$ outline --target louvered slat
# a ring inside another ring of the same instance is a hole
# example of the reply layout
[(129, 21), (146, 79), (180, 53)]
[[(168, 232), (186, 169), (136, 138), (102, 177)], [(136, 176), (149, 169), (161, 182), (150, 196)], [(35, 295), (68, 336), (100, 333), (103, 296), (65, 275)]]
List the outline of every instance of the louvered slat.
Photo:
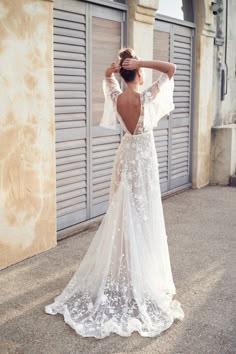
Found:
[[(101, 137), (97, 137), (93, 138), (92, 153), (93, 157), (93, 161), (92, 163), (93, 167), (92, 172), (93, 176), (93, 180), (92, 189), (93, 197), (92, 201), (94, 206), (98, 205), (100, 203), (104, 204), (104, 203), (108, 202), (109, 189), (110, 187), (112, 171), (113, 164), (118, 144), (118, 142), (113, 142), (114, 140), (118, 140), (118, 136), (113, 136), (113, 139), (111, 139), (111, 136), (105, 136), (102, 141)], [(101, 202), (101, 196), (104, 197)], [(109, 159), (109, 162), (106, 160)]]
[[(169, 137), (169, 131), (168, 122), (165, 122), (165, 130), (159, 124), (154, 130), (154, 136), (159, 165), (159, 174), (161, 191), (163, 192), (167, 190), (168, 186), (168, 159)], [(164, 61), (168, 61), (170, 56), (170, 33), (165, 31), (158, 30), (154, 30), (153, 58), (159, 60)], [(160, 75), (160, 72), (156, 71), (153, 71), (153, 81), (157, 79)], [(167, 118), (163, 118), (162, 120), (167, 120)], [(164, 124), (164, 122), (161, 123)]]
[[(173, 44), (174, 42), (173, 51), (174, 61), (177, 65), (177, 69), (175, 77), (175, 83), (177, 88), (181, 88), (178, 84), (184, 82), (185, 86), (180, 89), (174, 94), (175, 109), (175, 113), (179, 114), (172, 117), (173, 122), (171, 130), (171, 161), (170, 184), (170, 188), (174, 188), (183, 185), (189, 181), (190, 175), (190, 168), (189, 164), (190, 160), (190, 130), (191, 108), (191, 68), (192, 62), (191, 58), (192, 48), (192, 30), (178, 26), (173, 26), (174, 31)], [(186, 116), (185, 120), (181, 119)]]
[(112, 174), (112, 170), (114, 159), (121, 137), (121, 132), (119, 131), (109, 134), (106, 129), (102, 129), (95, 134), (96, 128), (99, 124), (102, 116), (104, 104), (104, 96), (101, 83), (104, 77), (105, 68), (116, 58), (121, 45), (121, 34), (122, 18), (118, 16), (117, 21), (103, 18), (99, 18), (94, 15), (92, 22), (93, 33), (92, 40), (93, 59), (92, 66), (93, 85), (92, 92), (93, 101), (92, 110), (93, 117), (92, 122), (94, 135), (91, 143), (92, 161), (92, 165), (91, 208), (91, 213), (92, 217), (103, 214), (106, 212), (108, 205), (108, 200)]
[[(86, 128), (86, 66), (86, 35), (85, 14), (77, 13), (70, 0), (67, 3), (66, 9), (56, 8), (58, 2), (55, 2), (54, 9), (54, 75), (56, 126), (56, 161), (57, 183), (57, 227), (59, 231), (86, 219), (87, 199), (87, 166), (86, 155), (87, 151)], [(78, 2), (78, 12), (80, 7)]]
[[(170, 114), (169, 118), (165, 117), (158, 123), (158, 127), (154, 131), (155, 141), (159, 163), (160, 183), (162, 192), (169, 191), (177, 187), (181, 187), (190, 182), (190, 139), (191, 99), (191, 82), (192, 60), (192, 29), (179, 25), (161, 22), (156, 21), (154, 33), (154, 50), (153, 54), (155, 59), (167, 61), (172, 61), (178, 66), (174, 76), (175, 89), (174, 92), (174, 98), (175, 110)], [(154, 71), (153, 80), (155, 80), (160, 74)], [(165, 140), (161, 139), (165, 136)]]

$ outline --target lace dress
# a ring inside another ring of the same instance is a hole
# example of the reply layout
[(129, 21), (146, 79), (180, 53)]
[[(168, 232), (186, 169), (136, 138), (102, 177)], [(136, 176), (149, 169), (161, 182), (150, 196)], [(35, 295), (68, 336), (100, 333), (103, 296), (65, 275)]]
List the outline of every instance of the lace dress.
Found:
[(103, 80), (103, 87), (105, 98), (104, 111), (100, 125), (109, 128), (116, 128), (118, 119), (125, 131), (117, 150), (114, 162), (109, 198), (109, 205), (106, 213), (79, 267), (63, 291), (55, 298), (54, 302), (45, 306), (45, 312), (52, 315), (59, 313), (64, 316), (64, 321), (72, 327), (80, 336), (89, 337), (104, 338), (112, 333), (116, 333), (122, 336), (130, 336), (132, 332), (136, 331), (143, 337), (153, 337), (159, 334), (171, 326), (175, 319), (183, 320), (184, 312), (179, 301), (172, 298), (176, 291), (172, 276), (163, 211), (159, 179), (158, 160), (154, 142), (153, 129), (161, 118), (174, 109), (173, 98), (174, 81), (170, 80), (167, 74), (162, 74), (160, 78), (140, 94), (141, 113), (133, 135), (129, 132), (116, 109), (117, 97), (122, 92), (118, 82), (114, 76)]

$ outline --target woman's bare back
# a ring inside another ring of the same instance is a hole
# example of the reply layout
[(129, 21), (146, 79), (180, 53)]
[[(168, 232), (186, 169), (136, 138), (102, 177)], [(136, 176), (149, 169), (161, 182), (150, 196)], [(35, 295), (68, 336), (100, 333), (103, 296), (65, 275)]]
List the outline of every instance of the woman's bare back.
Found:
[(117, 99), (117, 110), (123, 121), (128, 131), (132, 134), (133, 134), (137, 125), (141, 112), (141, 97), (139, 93), (130, 93), (124, 92), (119, 95)]

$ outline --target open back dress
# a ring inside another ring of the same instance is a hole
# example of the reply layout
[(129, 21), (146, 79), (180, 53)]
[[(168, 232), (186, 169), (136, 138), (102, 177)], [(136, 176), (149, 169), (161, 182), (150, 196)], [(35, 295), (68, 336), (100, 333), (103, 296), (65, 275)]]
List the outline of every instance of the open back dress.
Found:
[(117, 128), (119, 121), (125, 132), (118, 147), (114, 161), (110, 188), (108, 209), (80, 265), (62, 292), (56, 297), (52, 303), (45, 306), (45, 312), (52, 315), (59, 313), (63, 315), (64, 321), (68, 324), (79, 334), (85, 337), (95, 337), (100, 339), (114, 333), (124, 336), (130, 336), (132, 332), (136, 331), (143, 337), (153, 337), (159, 334), (171, 326), (175, 319), (183, 320), (184, 312), (179, 301), (173, 298), (176, 292), (171, 269), (160, 188), (158, 159), (154, 140), (153, 129), (157, 124), (159, 120), (174, 109), (173, 96), (174, 83), (173, 78), (169, 79), (168, 74), (164, 73), (157, 80), (140, 94), (141, 113), (134, 132), (131, 134), (117, 111), (117, 98), (122, 92), (119, 83), (114, 75), (103, 80), (103, 88), (105, 97), (104, 110), (100, 125), (105, 128)]

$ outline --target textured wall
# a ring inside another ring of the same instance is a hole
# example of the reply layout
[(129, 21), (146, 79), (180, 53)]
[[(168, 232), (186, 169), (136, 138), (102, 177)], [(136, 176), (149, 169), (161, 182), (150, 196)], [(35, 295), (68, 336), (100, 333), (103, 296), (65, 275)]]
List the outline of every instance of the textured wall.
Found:
[(211, 158), (211, 173), (210, 184), (217, 184), (228, 185), (230, 176), (235, 175), (236, 167), (236, 124), (230, 124), (228, 125), (223, 125), (218, 127), (212, 128), (212, 135)]
[[(236, 2), (233, 0), (228, 0), (228, 25), (227, 36), (226, 33), (226, 21), (227, 1), (223, 0), (224, 11), (215, 18), (216, 24), (216, 29), (217, 43), (222, 44), (218, 46), (214, 45), (214, 79), (212, 91), (213, 105), (213, 122), (211, 148), (211, 171), (210, 184), (228, 184), (229, 182), (230, 176), (236, 173), (236, 148), (236, 136), (235, 132), (236, 114), (236, 102), (235, 98), (236, 92), (236, 35), (235, 26)], [(224, 100), (221, 100), (221, 69), (226, 68), (225, 63), (226, 62), (228, 69), (228, 88), (227, 93), (224, 97)], [(225, 50), (227, 47), (227, 53)]]
[(229, 0), (228, 5), (229, 5), (228, 10), (228, 27), (227, 50), (227, 62), (229, 74), (228, 79), (228, 93), (225, 97), (225, 99), (222, 103), (222, 112), (221, 110), (223, 124), (229, 124), (236, 123), (236, 98), (235, 100), (236, 92), (236, 37), (235, 24), (236, 8), (236, 4), (235, 0)]
[(54, 124), (53, 52), (53, 43), (52, 2), (32, 0), (0, 0), (0, 65), (1, 69), (0, 84), (0, 221), (0, 269), (56, 245), (55, 181)]
[(213, 67), (214, 63), (213, 58), (213, 54), (215, 30), (215, 26), (214, 17), (210, 8), (210, 4), (208, 0), (195, 0), (193, 3), (194, 7), (196, 22), (195, 38), (196, 44), (194, 75), (194, 95), (193, 118), (193, 123), (192, 127), (193, 131), (193, 139), (192, 143), (193, 148), (192, 165), (192, 188), (200, 188), (208, 184), (209, 184), (210, 172), (210, 158), (211, 136), (211, 129), (213, 117), (212, 91), (213, 83)]
[[(227, 37), (226, 34), (226, 12), (227, 8), (226, 4), (226, 0), (223, 0), (224, 11), (215, 18), (217, 26), (216, 37), (222, 41), (222, 45), (214, 46), (214, 70), (213, 105), (213, 126), (216, 127), (218, 126), (236, 123), (236, 102), (235, 98), (236, 92), (236, 36), (235, 26), (236, 4), (235, 0), (228, 0), (228, 24)], [(221, 100), (221, 69), (226, 68), (225, 63), (226, 62), (228, 69), (228, 91), (223, 100)], [(225, 44), (227, 47), (227, 52), (225, 52)], [(226, 36), (227, 38), (227, 44), (226, 41)]]

